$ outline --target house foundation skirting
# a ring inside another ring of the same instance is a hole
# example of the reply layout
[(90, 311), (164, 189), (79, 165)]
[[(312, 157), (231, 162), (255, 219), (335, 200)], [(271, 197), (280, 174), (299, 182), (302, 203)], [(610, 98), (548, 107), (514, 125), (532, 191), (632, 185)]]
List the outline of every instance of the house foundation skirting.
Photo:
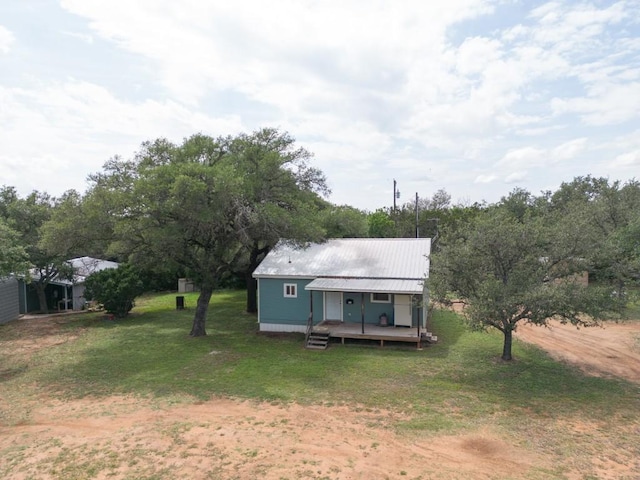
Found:
[(260, 332), (270, 332), (293, 333), (306, 333), (306, 325), (279, 324), (273, 323), (260, 323)]

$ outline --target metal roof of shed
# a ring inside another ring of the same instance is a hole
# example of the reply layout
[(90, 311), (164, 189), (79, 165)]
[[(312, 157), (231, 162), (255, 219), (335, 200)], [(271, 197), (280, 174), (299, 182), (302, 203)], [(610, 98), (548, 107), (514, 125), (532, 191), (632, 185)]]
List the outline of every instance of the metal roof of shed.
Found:
[[(74, 272), (72, 280), (63, 278), (56, 276), (50, 283), (57, 285), (63, 285), (70, 286), (74, 284), (82, 284), (90, 274), (106, 269), (113, 269), (119, 267), (119, 263), (85, 256), (71, 259), (66, 262), (72, 267)], [(37, 280), (41, 277), (34, 268), (31, 272), (31, 280)]]
[(312, 244), (306, 248), (297, 248), (284, 244), (279, 245), (269, 253), (252, 275), (257, 278), (272, 277), (304, 277), (308, 278), (325, 277), (361, 278), (366, 279), (412, 279), (421, 280), (428, 276), (431, 239), (418, 239), (332, 239), (320, 244)]
[(306, 285), (305, 290), (324, 291), (331, 291), (375, 293), (412, 294), (421, 294), (423, 291), (423, 284), (421, 280), (378, 279), (331, 278), (318, 278)]

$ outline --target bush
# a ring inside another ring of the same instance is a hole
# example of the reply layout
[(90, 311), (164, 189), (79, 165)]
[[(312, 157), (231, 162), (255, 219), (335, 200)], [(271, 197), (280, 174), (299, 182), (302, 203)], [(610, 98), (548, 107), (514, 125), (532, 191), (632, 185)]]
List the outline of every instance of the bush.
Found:
[(135, 298), (144, 292), (144, 285), (137, 271), (131, 265), (125, 264), (116, 269), (108, 269), (97, 272), (91, 275), (86, 279), (84, 296), (88, 300), (94, 300), (104, 305), (107, 312), (112, 314), (119, 318), (125, 317), (133, 307)]

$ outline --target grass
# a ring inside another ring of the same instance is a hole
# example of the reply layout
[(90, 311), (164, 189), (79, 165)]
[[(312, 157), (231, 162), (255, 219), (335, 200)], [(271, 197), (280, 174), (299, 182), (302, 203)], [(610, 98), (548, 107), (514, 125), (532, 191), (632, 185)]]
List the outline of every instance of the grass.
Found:
[[(78, 317), (65, 325), (66, 330), (84, 330), (77, 340), (39, 351), (28, 365), (14, 365), (8, 383), (45, 385), (62, 397), (79, 397), (90, 395), (134, 394), (148, 396), (186, 395), (205, 399), (215, 394), (282, 402), (354, 402), (369, 406), (383, 406), (438, 414), (444, 412), (455, 421), (455, 410), (464, 410), (465, 417), (492, 414), (504, 410), (504, 399), (509, 398), (509, 407), (561, 415), (580, 407), (590, 412), (610, 413), (620, 405), (637, 400), (637, 389), (624, 382), (583, 376), (573, 368), (554, 361), (538, 349), (516, 342), (514, 349), (515, 362), (505, 363), (497, 359), (502, 343), (499, 335), (467, 331), (456, 315), (446, 311), (436, 311), (432, 322), (441, 342), (418, 352), (407, 346), (383, 348), (359, 345), (336, 345), (324, 353), (302, 349), (302, 335), (262, 335), (258, 333), (255, 316), (243, 313), (244, 292), (222, 292), (214, 295), (209, 312), (206, 338), (188, 337), (193, 310), (174, 311), (174, 295), (151, 296), (142, 298), (130, 318), (118, 321), (105, 320), (101, 314)], [(15, 324), (0, 327), (0, 335), (19, 326)], [(195, 297), (187, 294), (187, 305), (195, 305)]]
[[(516, 341), (513, 352), (516, 360), (507, 364), (499, 360), (502, 339), (499, 335), (468, 331), (454, 312), (435, 311), (431, 327), (441, 341), (420, 351), (407, 346), (335, 345), (323, 352), (304, 350), (302, 335), (264, 335), (257, 332), (256, 316), (244, 313), (244, 292), (228, 291), (214, 293), (207, 318), (207, 337), (188, 337), (196, 299), (195, 294), (186, 294), (187, 311), (175, 311), (175, 294), (147, 296), (138, 301), (131, 317), (113, 322), (96, 313), (75, 317), (63, 326), (70, 333), (81, 333), (76, 340), (38, 351), (29, 357), (2, 355), (2, 371), (10, 372), (2, 379), (6, 404), (19, 405), (19, 395), (38, 395), (45, 391), (59, 399), (122, 394), (177, 401), (193, 398), (204, 399), (219, 395), (281, 403), (343, 404), (375, 411), (381, 408), (406, 413), (409, 420), (398, 421), (392, 426), (404, 434), (431, 435), (469, 431), (490, 425), (519, 443), (559, 457), (579, 448), (582, 456), (601, 454), (602, 445), (591, 444), (589, 438), (577, 438), (569, 429), (549, 426), (588, 420), (597, 422), (607, 447), (622, 448), (639, 453), (636, 434), (640, 404), (637, 386), (623, 381), (583, 376), (577, 369), (555, 361), (539, 349)], [(0, 327), (0, 353), (3, 339), (13, 339), (19, 334), (20, 322)]]

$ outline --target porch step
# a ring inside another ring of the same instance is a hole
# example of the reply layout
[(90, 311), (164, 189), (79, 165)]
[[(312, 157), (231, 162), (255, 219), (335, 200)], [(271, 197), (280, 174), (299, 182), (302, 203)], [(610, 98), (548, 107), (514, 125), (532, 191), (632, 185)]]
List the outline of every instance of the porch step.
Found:
[(437, 343), (438, 339), (436, 335), (434, 335), (430, 332), (422, 332), (421, 336), (428, 342), (431, 343)]
[(329, 339), (329, 332), (311, 332), (308, 337), (305, 346), (305, 348), (309, 349), (313, 349), (324, 350), (328, 347)]

